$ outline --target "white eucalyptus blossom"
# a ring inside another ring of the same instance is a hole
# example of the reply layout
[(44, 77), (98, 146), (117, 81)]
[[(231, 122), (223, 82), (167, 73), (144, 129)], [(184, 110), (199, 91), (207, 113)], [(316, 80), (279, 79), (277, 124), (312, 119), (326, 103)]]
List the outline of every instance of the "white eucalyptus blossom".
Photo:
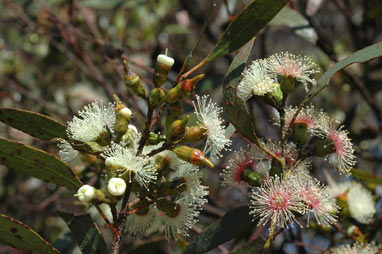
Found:
[(60, 150), (59, 152), (59, 156), (62, 160), (71, 165), (78, 157), (79, 153), (77, 150), (73, 149), (69, 142), (63, 139), (59, 139), (59, 143), (56, 145), (58, 146)]
[(268, 74), (265, 69), (263, 65), (265, 60), (256, 60), (251, 63), (251, 65), (243, 71), (242, 75), (242, 79), (239, 84), (237, 90), (237, 94), (242, 100), (247, 100), (254, 95), (262, 96), (273, 91), (274, 87), (273, 85), (274, 81)]
[(188, 201), (190, 205), (191, 203), (196, 209), (200, 209), (207, 201), (206, 197), (209, 193), (206, 186), (202, 185), (201, 180), (203, 174), (199, 171), (198, 167), (189, 163), (183, 161), (180, 166), (174, 174), (169, 179), (172, 180), (178, 178), (183, 178), (185, 182), (186, 187), (184, 191), (180, 195), (179, 199)]
[(86, 106), (78, 112), (79, 117), (75, 116), (72, 121), (68, 122), (68, 127), (67, 131), (68, 135), (71, 139), (87, 142), (96, 141), (102, 133), (104, 133), (108, 131), (112, 132), (114, 131), (115, 117), (115, 108), (113, 103), (106, 104), (106, 105), (101, 102), (94, 102), (91, 104)]
[(200, 212), (193, 206), (188, 203), (187, 200), (179, 200), (175, 202), (179, 207), (177, 215), (173, 217), (168, 216), (165, 212), (160, 212), (162, 219), (162, 221), (165, 226), (165, 235), (170, 239), (177, 239), (177, 234), (182, 234), (180, 235), (188, 236), (188, 232), (192, 227), (193, 225), (197, 223)]
[(372, 223), (374, 216), (376, 212), (375, 203), (370, 192), (364, 187), (359, 183), (353, 182), (349, 189), (348, 196), (348, 204), (351, 216), (359, 222), (364, 224), (368, 224)]
[(118, 174), (117, 176), (121, 177), (126, 174), (129, 174), (129, 178), (133, 177), (139, 184), (147, 188), (147, 184), (156, 180), (156, 172), (154, 166), (150, 163), (150, 159), (146, 157), (136, 156), (136, 149), (126, 148), (121, 146), (117, 144), (113, 143), (112, 146), (107, 148), (101, 155), (105, 160), (112, 160), (114, 167), (117, 167)]
[(220, 117), (220, 113), (224, 110), (215, 103), (210, 100), (209, 96), (205, 95), (201, 97), (197, 95), (197, 103), (193, 102), (195, 108), (195, 112), (198, 120), (200, 124), (202, 124), (206, 131), (207, 138), (204, 150), (204, 154), (205, 153), (211, 152), (211, 157), (221, 157), (221, 150), (228, 150), (227, 147), (231, 145), (232, 141), (225, 136), (225, 129), (223, 126), (223, 121)]

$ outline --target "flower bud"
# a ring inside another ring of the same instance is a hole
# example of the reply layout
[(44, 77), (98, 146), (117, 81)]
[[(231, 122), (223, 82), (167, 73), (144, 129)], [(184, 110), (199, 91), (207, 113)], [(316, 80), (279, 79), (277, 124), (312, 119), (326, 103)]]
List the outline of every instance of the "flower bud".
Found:
[(134, 136), (138, 134), (138, 130), (137, 129), (134, 125), (130, 124), (129, 123), (126, 133), (122, 136), (121, 141), (124, 144), (128, 144), (126, 145), (130, 144)]
[(206, 157), (205, 156), (203, 152), (198, 149), (189, 147), (187, 146), (179, 146), (172, 151), (181, 159), (195, 165), (201, 165), (203, 164), (212, 168), (214, 167), (214, 164)]
[(115, 123), (114, 128), (115, 131), (117, 136), (117, 140), (119, 140), (122, 135), (127, 132), (129, 122), (132, 114), (131, 110), (122, 104), (118, 103), (117, 102), (116, 109), (116, 119)]
[(187, 129), (185, 135), (185, 140), (189, 142), (196, 142), (204, 138), (206, 133), (207, 129), (203, 127), (203, 126), (199, 124), (199, 125), (192, 126), (188, 128)]
[(96, 194), (96, 189), (93, 187), (89, 185), (83, 185), (78, 189), (77, 194), (73, 195), (76, 196), (80, 201), (85, 202), (89, 202), (93, 200), (95, 198)]
[(274, 83), (272, 84), (273, 88), (272, 92), (269, 93), (269, 97), (271, 97), (272, 102), (273, 100), (273, 105), (279, 105), (282, 101), (284, 96), (279, 83)]
[(294, 89), (295, 83), (295, 78), (290, 76), (282, 76), (281, 78), (280, 85), (281, 91), (286, 95), (287, 95)]
[(135, 73), (129, 70), (128, 66), (127, 61), (124, 60), (123, 62), (124, 64), (124, 68), (125, 72), (124, 79), (126, 86), (130, 88), (136, 96), (138, 96), (145, 99), (146, 97), (146, 91), (144, 87), (144, 85), (139, 76)]
[(186, 129), (186, 126), (190, 118), (190, 117), (188, 114), (184, 119), (180, 120), (178, 120), (174, 121), (171, 125), (171, 134), (180, 135), (184, 133)]
[(164, 90), (160, 88), (155, 88), (150, 93), (150, 95), (149, 99), (151, 106), (155, 107), (160, 105), (165, 102), (166, 98), (166, 94)]
[(314, 147), (313, 150), (313, 156), (322, 157), (323, 157), (329, 154), (336, 152), (334, 143), (333, 142), (331, 139), (328, 138), (317, 142)]
[(180, 210), (180, 206), (172, 201), (165, 199), (159, 199), (156, 201), (157, 207), (158, 209), (162, 211), (168, 216), (173, 218), (177, 216), (178, 215)]
[(282, 166), (279, 160), (277, 160), (273, 158), (271, 163), (271, 167), (269, 173), (270, 176), (281, 176), (282, 172)]
[(241, 178), (253, 187), (257, 187), (261, 186), (263, 178), (262, 177), (262, 176), (251, 167), (249, 167), (244, 169), (241, 175)]
[(156, 87), (160, 87), (166, 80), (169, 72), (174, 63), (174, 59), (166, 55), (160, 54), (157, 58), (157, 62), (155, 66), (155, 70), (153, 76), (153, 81)]
[(293, 125), (293, 141), (300, 150), (306, 143), (307, 141), (307, 136), (308, 136), (307, 132), (307, 128), (308, 128), (307, 124), (303, 122), (295, 122)]
[(173, 103), (181, 101), (191, 93), (192, 93), (195, 88), (196, 83), (204, 77), (204, 73), (199, 75), (191, 79), (187, 79), (179, 83), (173, 88), (168, 92), (167, 97), (166, 99), (168, 103)]
[(148, 142), (151, 145), (156, 145), (160, 143), (162, 141), (164, 141), (162, 137), (158, 134), (154, 133), (149, 133)]
[(126, 182), (121, 178), (111, 178), (108, 183), (108, 184), (107, 188), (109, 193), (114, 196), (121, 196), (125, 193), (126, 187)]

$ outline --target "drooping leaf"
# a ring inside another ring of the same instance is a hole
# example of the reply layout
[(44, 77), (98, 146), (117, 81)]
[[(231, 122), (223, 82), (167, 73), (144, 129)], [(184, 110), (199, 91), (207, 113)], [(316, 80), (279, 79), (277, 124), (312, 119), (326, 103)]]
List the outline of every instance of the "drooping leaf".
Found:
[(51, 118), (41, 114), (25, 110), (6, 108), (0, 108), (0, 121), (1, 121), (10, 126), (17, 129), (29, 134), (34, 137), (45, 140), (50, 140), (53, 138), (67, 138), (66, 130), (66, 126)]
[(322, 85), (326, 85), (329, 81), (337, 72), (351, 64), (356, 63), (361, 63), (366, 62), (375, 58), (380, 57), (382, 56), (382, 42), (380, 42), (359, 50), (350, 56), (337, 63), (322, 75), (320, 79), (319, 78), (318, 83)]
[(50, 182), (61, 185), (73, 190), (77, 190), (82, 184), (80, 181), (75, 175), (70, 167), (64, 162), (54, 156), (49, 154), (44, 151), (31, 147), (21, 143), (0, 138), (0, 164), (4, 165), (11, 169), (17, 170), (28, 175)]
[(255, 222), (252, 222), (252, 217), (249, 213), (249, 206), (244, 206), (235, 209), (229, 212), (219, 221), (211, 225), (204, 231), (200, 235), (197, 240), (189, 245), (183, 253), (186, 254), (204, 253), (217, 247), (225, 242), (230, 240), (237, 236), (246, 230), (255, 225)]
[(104, 240), (98, 228), (89, 215), (85, 215), (75, 216), (69, 213), (61, 212), (60, 215), (65, 221), (72, 233), (74, 238), (77, 242), (80, 248), (84, 254), (106, 254), (108, 253), (106, 245)]
[(236, 93), (237, 87), (240, 80), (241, 73), (243, 72), (247, 60), (251, 51), (253, 44), (253, 40), (248, 43), (242, 48), (232, 62), (228, 69), (227, 73), (223, 82), (223, 99), (225, 112), (228, 117), (230, 121), (235, 127), (238, 132), (243, 136), (253, 142), (255, 142), (255, 129), (252, 118), (249, 113), (245, 101), (238, 97)]
[(257, 33), (267, 25), (285, 5), (289, 0), (255, 0), (244, 9), (227, 28), (211, 53), (207, 56), (207, 61), (211, 61), (217, 58), (233, 52), (239, 49), (254, 37), (255, 37)]
[(19, 221), (4, 214), (0, 214), (0, 241), (2, 244), (10, 246), (14, 248), (25, 250), (29, 253), (36, 253), (40, 254), (42, 253), (46, 254), (55, 253), (60, 253), (52, 245), (41, 237), (41, 236), (28, 226)]
[(359, 169), (352, 169), (351, 172), (353, 177), (359, 180), (362, 180), (368, 183), (379, 185), (382, 185), (382, 177), (380, 176), (376, 176), (372, 174)]

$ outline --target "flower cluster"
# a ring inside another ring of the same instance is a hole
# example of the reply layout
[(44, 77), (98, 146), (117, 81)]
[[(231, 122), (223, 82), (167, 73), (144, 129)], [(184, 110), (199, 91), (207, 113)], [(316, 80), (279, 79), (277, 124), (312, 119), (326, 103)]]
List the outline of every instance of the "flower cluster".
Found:
[[(288, 79), (292, 83), (292, 89), (294, 86), (294, 81), (301, 82), (304, 86), (306, 91), (308, 91), (308, 83), (315, 85), (316, 81), (309, 76), (320, 71), (316, 70), (316, 64), (308, 57), (304, 56), (304, 57), (294, 55), (288, 52), (283, 52), (271, 56), (265, 59), (259, 59), (252, 62), (250, 66), (243, 71), (242, 75), (242, 79), (238, 86), (237, 94), (242, 100), (247, 100), (253, 96), (264, 96), (274, 91), (278, 85), (278, 79)], [(285, 91), (286, 89), (281, 82), (281, 89)], [(288, 88), (288, 93), (291, 88)]]
[[(206, 196), (208, 192), (206, 186), (202, 185), (201, 179), (202, 175), (197, 164), (214, 165), (199, 149), (184, 146), (180, 146), (158, 153), (168, 143), (159, 135), (151, 133), (149, 143), (141, 147), (143, 136), (134, 125), (130, 123), (132, 111), (118, 101), (114, 103), (104, 104), (100, 102), (95, 102), (85, 107), (68, 124), (68, 140), (59, 140), (60, 157), (67, 162), (72, 162), (80, 153), (87, 154), (95, 154), (104, 160), (106, 185), (102, 188), (98, 189), (90, 185), (84, 185), (78, 189), (76, 196), (82, 202), (113, 207), (128, 193), (130, 197), (130, 214), (126, 222), (126, 228), (129, 233), (137, 237), (146, 236), (163, 226), (166, 237), (176, 239), (178, 234), (187, 235), (190, 228), (196, 223), (202, 207), (207, 201)], [(220, 155), (221, 149), (226, 149), (231, 141), (224, 136), (225, 131), (222, 125), (222, 121), (219, 115), (223, 111), (205, 96), (197, 98), (197, 105), (196, 112), (200, 126), (203, 130), (202, 138), (206, 137), (206, 143), (205, 152), (211, 152), (211, 156)], [(187, 130), (182, 123), (178, 126), (174, 124), (170, 125), (172, 135), (166, 141), (181, 138)], [(183, 120), (175, 120), (176, 124)]]

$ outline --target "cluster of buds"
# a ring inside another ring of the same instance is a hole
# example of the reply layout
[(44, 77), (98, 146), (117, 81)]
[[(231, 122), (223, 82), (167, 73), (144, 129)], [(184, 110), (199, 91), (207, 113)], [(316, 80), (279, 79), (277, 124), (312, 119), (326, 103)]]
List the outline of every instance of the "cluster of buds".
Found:
[[(162, 88), (174, 63), (173, 59), (165, 55), (158, 55), (153, 78), (154, 88), (149, 92), (140, 77), (129, 69), (126, 61), (124, 61), (126, 86), (137, 96), (147, 101), (149, 112), (147, 122), (151, 122), (153, 113), (160, 107), (167, 107), (166, 124), (166, 130), (160, 133), (152, 133), (149, 124), (141, 131), (131, 123), (133, 112), (114, 95), (115, 102), (106, 104), (102, 102), (95, 102), (83, 108), (68, 124), (68, 140), (61, 140), (59, 144), (61, 158), (67, 162), (72, 162), (81, 154), (93, 154), (102, 160), (104, 181), (100, 181), (101, 189), (86, 184), (78, 189), (76, 196), (80, 201), (97, 205), (108, 205), (113, 212), (117, 209), (117, 204), (123, 200), (128, 200), (129, 215), (126, 222), (128, 232), (136, 236), (145, 236), (164, 225), (164, 230), (167, 237), (176, 239), (178, 234), (187, 235), (188, 231), (196, 222), (203, 205), (206, 201), (207, 189), (201, 182), (200, 166), (214, 167), (213, 161), (205, 154), (209, 153), (212, 158), (220, 155), (221, 151), (228, 148), (230, 141), (225, 135), (225, 130), (220, 114), (223, 110), (205, 96), (198, 97), (195, 106), (195, 113), (198, 120), (193, 126), (189, 126), (190, 115), (183, 116), (182, 101), (192, 93), (196, 84), (204, 75), (181, 81), (168, 91)], [(197, 142), (204, 139), (206, 144), (203, 151), (191, 146)], [(119, 221), (119, 216), (115, 211), (113, 217), (114, 224)]]
[[(309, 76), (316, 73), (315, 64), (307, 57), (296, 56), (287, 52), (274, 55), (265, 59), (256, 60), (243, 72), (241, 81), (238, 86), (237, 95), (244, 100), (256, 96), (272, 106), (279, 112), (279, 117), (273, 121), (280, 126), (281, 141), (264, 140), (258, 139), (257, 143), (235, 153), (235, 157), (231, 159), (222, 174), (223, 184), (231, 186), (244, 183), (252, 187), (250, 195), (251, 200), (250, 211), (259, 224), (264, 225), (270, 221), (272, 233), (276, 227), (287, 228), (294, 222), (301, 225), (296, 218), (306, 215), (308, 224), (312, 214), (318, 224), (324, 226), (330, 226), (338, 220), (336, 214), (339, 210), (334, 197), (330, 195), (330, 190), (309, 173), (311, 166), (310, 157), (323, 157), (342, 174), (349, 175), (352, 168), (355, 164), (354, 150), (347, 131), (328, 115), (321, 110), (315, 110), (314, 106), (294, 107), (286, 105), (287, 96), (293, 92), (297, 83), (302, 83), (308, 92), (308, 83), (315, 87), (316, 81)], [(273, 238), (271, 233), (269, 239)]]

